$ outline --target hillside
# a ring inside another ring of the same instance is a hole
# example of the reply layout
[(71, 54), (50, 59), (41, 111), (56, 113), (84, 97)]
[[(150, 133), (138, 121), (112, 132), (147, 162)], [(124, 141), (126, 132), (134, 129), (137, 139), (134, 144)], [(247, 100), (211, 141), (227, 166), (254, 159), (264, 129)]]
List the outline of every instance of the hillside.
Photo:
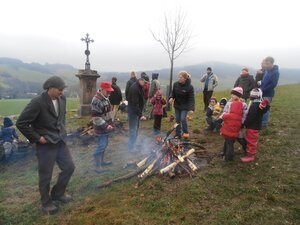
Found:
[(32, 97), (31, 95), (25, 93), (40, 93), (42, 90), (41, 86), (44, 81), (51, 76), (55, 75), (59, 75), (63, 77), (68, 85), (72, 88), (77, 79), (74, 75), (78, 70), (69, 65), (61, 64), (47, 64), (43, 65), (36, 63), (25, 63), (20, 60), (16, 59), (6, 58), (0, 58), (0, 97), (10, 96), (10, 98), (19, 98)]
[[(300, 224), (299, 172), (300, 154), (299, 150), (300, 138), (300, 97), (299, 93), (300, 85), (279, 86), (272, 104), (271, 119), (268, 128), (261, 132), (256, 162), (249, 164), (243, 164), (239, 162), (242, 152), (238, 143), (235, 144), (235, 161), (228, 163), (224, 162), (219, 154), (222, 150), (224, 139), (217, 133), (206, 134), (203, 130), (205, 126), (205, 118), (204, 113), (200, 112), (203, 107), (200, 94), (196, 95), (196, 109), (193, 120), (189, 122), (191, 141), (202, 144), (206, 149), (203, 156), (208, 158), (208, 164), (199, 170), (195, 177), (176, 177), (172, 180), (168, 177), (154, 176), (146, 180), (139, 188), (135, 188), (137, 177), (101, 190), (96, 187), (111, 179), (129, 173), (133, 168), (124, 168), (125, 163), (144, 158), (150, 143), (155, 141), (152, 132), (152, 121), (146, 121), (141, 123), (139, 142), (142, 152), (138, 154), (129, 154), (126, 145), (128, 138), (126, 130), (123, 134), (111, 135), (106, 157), (114, 163), (105, 173), (99, 174), (94, 172), (92, 159), (95, 148), (95, 143), (82, 146), (76, 142), (68, 142), (75, 162), (76, 169), (68, 187), (68, 192), (74, 196), (74, 201), (66, 205), (61, 205), (59, 214), (52, 216), (43, 216), (40, 209), (40, 203), (38, 190), (37, 161), (33, 151), (17, 161), (4, 165), (0, 165), (0, 224), (43, 224), (52, 225), (96, 224), (102, 225), (111, 224), (149, 224), (153, 225), (168, 224), (188, 224), (198, 225), (217, 224), (232, 225), (236, 224), (255, 225)], [(84, 124), (83, 120), (75, 119), (69, 110), (67, 122), (68, 130), (75, 130), (79, 123)], [(167, 118), (163, 118), (162, 131), (167, 131), (172, 125)], [(224, 96), (229, 98), (229, 91), (215, 93), (218, 99)], [(59, 171), (56, 166), (54, 173), (53, 180), (57, 178)], [(126, 114), (120, 114), (122, 121), (126, 121)]]
[[(79, 83), (75, 74), (77, 73), (77, 69), (70, 65), (62, 64), (46, 64), (42, 65), (37, 63), (25, 63), (18, 59), (4, 58), (0, 58), (0, 97), (10, 96), (10, 98), (18, 98), (33, 97), (30, 95), (26, 95), (26, 93), (38, 93), (42, 91), (41, 87), (43, 82), (49, 77), (55, 75), (59, 75), (63, 77), (68, 85), (67, 95), (72, 96), (77, 96)], [(188, 71), (192, 76), (193, 83), (195, 87), (195, 90), (200, 91), (200, 86), (199, 81), (203, 73), (205, 73), (208, 66), (212, 67), (214, 72), (218, 75), (220, 81), (219, 83), (218, 90), (224, 90), (230, 88), (239, 75), (242, 65), (231, 64), (219, 62), (207, 62), (194, 65), (174, 68), (174, 80), (176, 81), (176, 75), (179, 71), (184, 70)], [(281, 77), (279, 84), (291, 84), (300, 82), (300, 69), (292, 69), (280, 68)], [(97, 81), (110, 80), (112, 76), (117, 76), (119, 85), (124, 89), (129, 76), (130, 71), (126, 72), (109, 72), (97, 71), (102, 77)], [(150, 71), (145, 71), (151, 79), (152, 72), (156, 72), (160, 74), (159, 78), (163, 86), (169, 84), (169, 68)], [(256, 73), (255, 68), (250, 68), (251, 75)], [(141, 70), (136, 72), (140, 74)]]

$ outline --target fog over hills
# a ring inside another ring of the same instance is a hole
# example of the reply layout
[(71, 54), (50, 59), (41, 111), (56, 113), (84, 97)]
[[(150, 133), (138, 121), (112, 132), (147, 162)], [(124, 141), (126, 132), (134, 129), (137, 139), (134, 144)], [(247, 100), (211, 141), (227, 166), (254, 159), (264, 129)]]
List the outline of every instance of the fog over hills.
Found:
[[(74, 96), (78, 93), (78, 88), (79, 84), (78, 79), (75, 75), (79, 69), (67, 64), (53, 64), (25, 63), (18, 59), (0, 57), (0, 97), (22, 98), (27, 97), (32, 97), (32, 93), (40, 93), (42, 90), (42, 83), (49, 77), (55, 75), (63, 76), (68, 86), (66, 94)], [(188, 71), (191, 75), (193, 84), (196, 90), (200, 90), (200, 85), (199, 81), (202, 75), (205, 73), (208, 66), (213, 68), (213, 72), (217, 74), (219, 78), (219, 83), (218, 90), (230, 89), (237, 78), (243, 66), (235, 64), (231, 64), (220, 62), (206, 62), (193, 65), (174, 68), (174, 80), (177, 79), (176, 75), (179, 71), (184, 70)], [(286, 68), (280, 68), (279, 64), (280, 72), (280, 84), (300, 83), (300, 69)], [(110, 81), (112, 76), (117, 76), (119, 85), (124, 88), (126, 83), (129, 78), (130, 71), (126, 72), (109, 72), (97, 71), (101, 76), (98, 82), (105, 80)], [(154, 72), (159, 73), (159, 79), (163, 85), (169, 84), (169, 68), (165, 68), (159, 70), (145, 71), (151, 79), (151, 74)], [(249, 68), (251, 74), (255, 75), (257, 69), (253, 68)], [(143, 71), (137, 71), (138, 76)]]

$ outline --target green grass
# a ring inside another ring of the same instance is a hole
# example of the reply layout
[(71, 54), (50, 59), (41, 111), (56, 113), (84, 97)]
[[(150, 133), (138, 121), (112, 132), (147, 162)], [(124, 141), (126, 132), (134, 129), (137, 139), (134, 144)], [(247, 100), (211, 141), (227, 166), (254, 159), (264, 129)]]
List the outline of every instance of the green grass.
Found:
[[(126, 146), (127, 137), (118, 136), (111, 139), (108, 149), (107, 158), (113, 160), (114, 166), (110, 172), (101, 175), (94, 173), (91, 160), (95, 145), (83, 146), (73, 145), (71, 146), (76, 165), (76, 170), (68, 188), (69, 192), (74, 195), (75, 199), (73, 203), (62, 207), (60, 214), (50, 217), (41, 215), (39, 209), (39, 195), (37, 189), (37, 179), (36, 162), (34, 158), (5, 167), (1, 167), (0, 180), (0, 224), (131, 224), (211, 224), (216, 225), (255, 224), (300, 224), (300, 192), (299, 169), (300, 157), (299, 140), (300, 132), (298, 128), (300, 124), (300, 85), (279, 86), (273, 102), (271, 112), (271, 119), (268, 129), (261, 132), (258, 154), (255, 163), (245, 165), (238, 161), (242, 153), (237, 143), (235, 147), (236, 156), (234, 162), (226, 163), (218, 157), (213, 158), (207, 167), (199, 171), (195, 178), (178, 178), (172, 179), (155, 176), (149, 179), (139, 188), (134, 188), (136, 178), (103, 190), (98, 190), (96, 186), (107, 180), (122, 174), (126, 174), (128, 170), (122, 167), (129, 160), (133, 160), (136, 156), (126, 154)], [(197, 95), (197, 110), (193, 121), (189, 123), (192, 140), (203, 143), (210, 155), (216, 155), (222, 150), (223, 140), (218, 134), (204, 134), (205, 122), (201, 95)], [(142, 127), (143, 142), (151, 134), (151, 122), (144, 122)], [(221, 92), (214, 94), (218, 99), (229, 96), (228, 92)], [(163, 125), (163, 131), (172, 125), (164, 118)], [(74, 124), (75, 120), (70, 114), (68, 124)], [(54, 173), (54, 181), (58, 173), (57, 168)]]
[[(1, 99), (0, 102), (0, 117), (2, 116), (19, 115), (27, 104), (30, 102), (30, 99)], [(76, 98), (68, 98), (67, 101), (67, 110), (76, 109), (77, 109), (79, 100)]]

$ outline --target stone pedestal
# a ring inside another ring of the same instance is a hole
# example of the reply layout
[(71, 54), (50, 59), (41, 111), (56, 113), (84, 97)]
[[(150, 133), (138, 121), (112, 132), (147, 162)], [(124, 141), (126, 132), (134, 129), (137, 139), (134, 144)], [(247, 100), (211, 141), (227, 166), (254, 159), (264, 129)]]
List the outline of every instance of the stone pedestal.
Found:
[(75, 75), (79, 78), (80, 84), (80, 105), (78, 109), (78, 115), (79, 117), (84, 116), (89, 116), (91, 112), (91, 108), (90, 105), (91, 101), (97, 90), (96, 86), (97, 80), (100, 76), (97, 72), (98, 71), (86, 69), (84, 70), (79, 70), (78, 74)]

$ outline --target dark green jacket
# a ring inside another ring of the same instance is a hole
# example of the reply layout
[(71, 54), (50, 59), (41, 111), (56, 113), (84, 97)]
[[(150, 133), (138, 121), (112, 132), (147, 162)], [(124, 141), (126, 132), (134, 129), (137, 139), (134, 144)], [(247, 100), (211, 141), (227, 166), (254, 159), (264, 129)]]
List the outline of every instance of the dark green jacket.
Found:
[(41, 95), (31, 100), (31, 101), (25, 108), (19, 117), (16, 124), (17, 127), (20, 131), (31, 143), (35, 143), (39, 142), (40, 137), (44, 136), (49, 143), (55, 144), (64, 139), (66, 135), (65, 125), (66, 103), (66, 98), (63, 96), (58, 99), (59, 111), (59, 115), (57, 116), (51, 99), (47, 92), (43, 92)]
[(252, 75), (247, 75), (249, 76), (240, 76), (236, 81), (234, 85), (234, 87), (242, 87), (243, 89), (243, 96), (241, 96), (245, 99), (248, 99), (250, 97), (250, 93), (253, 88), (255, 88), (255, 81)]

